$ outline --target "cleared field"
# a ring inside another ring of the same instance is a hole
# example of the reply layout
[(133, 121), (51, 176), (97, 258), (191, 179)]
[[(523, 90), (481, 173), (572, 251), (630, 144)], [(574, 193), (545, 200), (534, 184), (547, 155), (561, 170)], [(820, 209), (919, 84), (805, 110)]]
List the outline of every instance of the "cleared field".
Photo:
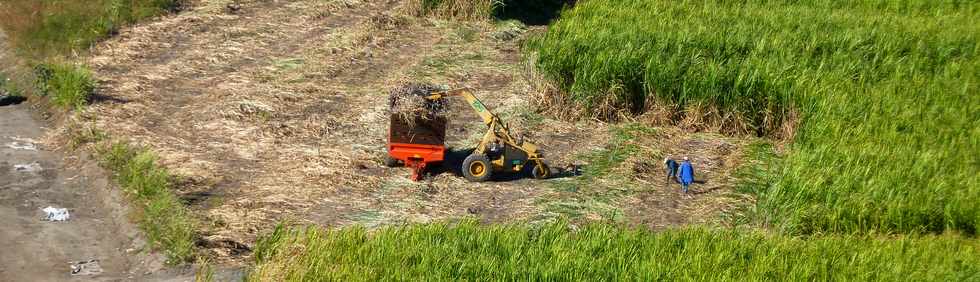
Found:
[(803, 281), (851, 280), (866, 281), (962, 281), (980, 279), (980, 246), (976, 241), (947, 236), (877, 238), (858, 236), (821, 236), (804, 239), (776, 236), (745, 230), (747, 232), (698, 229), (670, 230), (656, 233), (605, 226), (588, 226), (571, 233), (567, 225), (555, 224), (534, 228), (512, 225), (481, 225), (471, 220), (456, 224), (439, 224), (387, 227), (370, 233), (361, 228), (337, 230), (280, 228), (257, 244), (255, 257), (259, 264), (249, 277), (254, 281), (397, 280), (484, 280), (491, 277), (495, 280), (653, 280), (738, 281), (782, 280)]
[(697, 128), (719, 127), (722, 131), (794, 138), (794, 144), (770, 184), (756, 188), (761, 220), (795, 233), (871, 231), (898, 232), (955, 230), (973, 235), (980, 224), (980, 175), (978, 171), (980, 92), (978, 81), (980, 38), (980, 5), (967, 1), (726, 1), (684, 2), (635, 0), (611, 1), (585, 1), (566, 13), (527, 49), (537, 53), (537, 67), (569, 95), (563, 99), (598, 117), (612, 118), (619, 112), (661, 114), (679, 124)]

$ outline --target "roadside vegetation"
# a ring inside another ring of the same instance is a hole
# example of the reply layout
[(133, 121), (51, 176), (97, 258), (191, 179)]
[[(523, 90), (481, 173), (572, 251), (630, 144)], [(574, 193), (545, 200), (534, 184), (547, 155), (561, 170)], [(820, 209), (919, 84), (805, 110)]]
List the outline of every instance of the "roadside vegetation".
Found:
[(980, 130), (975, 121), (978, 110), (978, 52), (980, 5), (973, 3), (922, 1), (853, 1), (842, 4), (835, 1), (718, 1), (691, 3), (631, 0), (627, 1), (587, 1), (566, 12), (544, 35), (530, 43), (528, 49), (537, 54), (536, 66), (566, 94), (569, 103), (598, 118), (615, 118), (618, 113), (641, 114), (656, 106), (669, 105), (668, 118), (689, 124), (720, 124), (731, 132), (790, 138), (795, 141), (785, 159), (786, 164), (770, 186), (758, 192), (761, 216), (787, 231), (804, 234), (823, 232), (941, 232), (951, 230), (973, 235), (980, 224), (980, 186), (976, 166), (978, 148), (974, 138)]
[(140, 208), (139, 215), (140, 226), (144, 230), (149, 241), (155, 248), (163, 251), (168, 256), (168, 263), (175, 264), (191, 261), (195, 258), (194, 248), (195, 238), (195, 222), (186, 208), (171, 190), (171, 176), (167, 171), (156, 164), (156, 157), (149, 151), (123, 143), (115, 143), (98, 150), (103, 166), (114, 172), (115, 178), (136, 206)]
[(314, 227), (303, 229), (290, 229), (281, 226), (257, 244), (254, 255), (258, 265), (250, 274), (249, 281), (322, 281), (345, 280), (366, 281), (389, 280), (484, 280), (491, 276), (495, 280), (687, 280), (708, 281), (731, 280), (771, 280), (962, 281), (980, 278), (980, 246), (976, 241), (950, 236), (899, 237), (883, 238), (855, 235), (820, 236), (803, 239), (773, 235), (747, 230), (721, 230), (696, 228), (655, 232), (600, 225), (586, 226), (571, 232), (569, 225), (558, 223), (535, 227), (516, 225), (482, 225), (475, 221), (465, 221), (453, 224), (446, 223), (384, 227), (370, 232), (358, 226), (332, 231)]
[(69, 63), (54, 63), (50, 64), (39, 64), (34, 67), (35, 85), (36, 95), (48, 97), (53, 104), (60, 107), (71, 110), (81, 110), (88, 102), (89, 98), (94, 91), (95, 83), (89, 70), (82, 66)]

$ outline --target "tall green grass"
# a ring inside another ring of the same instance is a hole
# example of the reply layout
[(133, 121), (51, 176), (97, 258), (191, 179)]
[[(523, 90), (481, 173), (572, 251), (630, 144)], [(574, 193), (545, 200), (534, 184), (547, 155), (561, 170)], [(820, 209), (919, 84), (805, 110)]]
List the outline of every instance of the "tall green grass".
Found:
[(156, 158), (151, 152), (122, 143), (115, 143), (99, 152), (104, 166), (115, 173), (115, 177), (126, 193), (140, 210), (138, 215), (140, 227), (144, 230), (148, 240), (155, 248), (163, 251), (167, 255), (169, 264), (178, 264), (190, 261), (195, 258), (195, 221), (188, 210), (171, 190), (170, 185), (171, 176), (167, 171), (156, 164)]
[(446, 280), (555, 281), (647, 281), (670, 280), (715, 281), (817, 281), (840, 280), (869, 281), (963, 281), (980, 279), (980, 243), (951, 236), (906, 236), (887, 238), (836, 235), (799, 239), (750, 231), (714, 230), (699, 228), (653, 232), (605, 226), (588, 226), (572, 232), (565, 224), (553, 224), (535, 228), (513, 225), (481, 225), (472, 220), (456, 224), (440, 224), (393, 226), (371, 231), (356, 226), (339, 230), (326, 230), (319, 228), (291, 229), (280, 226), (271, 234), (259, 240), (255, 250), (256, 265), (249, 274), (248, 281), (365, 281), (410, 280), (442, 281)]
[(539, 70), (570, 94), (572, 101), (594, 111), (606, 111), (605, 105), (640, 113), (655, 101), (678, 106), (674, 118), (703, 114), (689, 109), (717, 108), (728, 125), (746, 125), (760, 136), (781, 130), (797, 110), (801, 115), (792, 148), (771, 184), (758, 190), (761, 215), (783, 229), (796, 233), (872, 231), (897, 232), (954, 230), (973, 235), (980, 224), (980, 145), (980, 93), (978, 82), (980, 38), (980, 4), (974, 1), (820, 0), (790, 1), (724, 1), (597, 0), (580, 2), (550, 27), (547, 33), (529, 44), (527, 49), (536, 53)]
[(89, 70), (81, 66), (70, 64), (57, 64), (39, 64), (35, 66), (35, 93), (43, 96), (47, 96), (53, 104), (66, 109), (75, 110), (80, 109), (88, 103), (89, 98), (93, 92), (95, 87), (95, 83)]
[(95, 42), (113, 34), (123, 25), (131, 24), (141, 19), (163, 14), (178, 9), (182, 1), (176, 0), (89, 0), (85, 1), (69, 0), (4, 0), (0, 7), (0, 28), (4, 29), (15, 47), (21, 55), (33, 60), (41, 60), (55, 56), (68, 56), (84, 52)]

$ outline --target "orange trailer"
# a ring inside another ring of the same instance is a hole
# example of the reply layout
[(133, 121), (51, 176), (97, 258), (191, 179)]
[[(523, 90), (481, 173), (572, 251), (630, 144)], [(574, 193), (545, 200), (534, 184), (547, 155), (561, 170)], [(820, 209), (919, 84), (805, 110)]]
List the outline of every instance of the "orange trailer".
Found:
[(402, 116), (393, 114), (390, 122), (387, 147), (388, 155), (386, 159), (386, 165), (394, 167), (400, 164), (413, 169), (412, 179), (416, 181), (420, 180), (424, 174), (426, 167), (440, 163), (444, 160), (446, 148), (444, 143), (447, 120), (441, 116), (415, 116), (411, 122)]

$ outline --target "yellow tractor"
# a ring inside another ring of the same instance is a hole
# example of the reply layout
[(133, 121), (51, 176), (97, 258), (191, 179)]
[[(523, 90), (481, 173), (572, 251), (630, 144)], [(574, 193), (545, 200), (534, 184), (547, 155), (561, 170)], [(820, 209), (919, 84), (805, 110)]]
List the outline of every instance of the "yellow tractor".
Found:
[(488, 129), (479, 143), (471, 154), (463, 161), (461, 169), (462, 173), (467, 180), (478, 182), (490, 180), (494, 172), (501, 172), (505, 171), (518, 172), (529, 169), (532, 176), (537, 179), (544, 179), (551, 176), (550, 168), (544, 162), (543, 155), (535, 144), (523, 141), (523, 137), (515, 139), (506, 125), (497, 115), (493, 113), (468, 89), (434, 92), (426, 98), (433, 100), (445, 99), (449, 97), (463, 97), (482, 119)]

